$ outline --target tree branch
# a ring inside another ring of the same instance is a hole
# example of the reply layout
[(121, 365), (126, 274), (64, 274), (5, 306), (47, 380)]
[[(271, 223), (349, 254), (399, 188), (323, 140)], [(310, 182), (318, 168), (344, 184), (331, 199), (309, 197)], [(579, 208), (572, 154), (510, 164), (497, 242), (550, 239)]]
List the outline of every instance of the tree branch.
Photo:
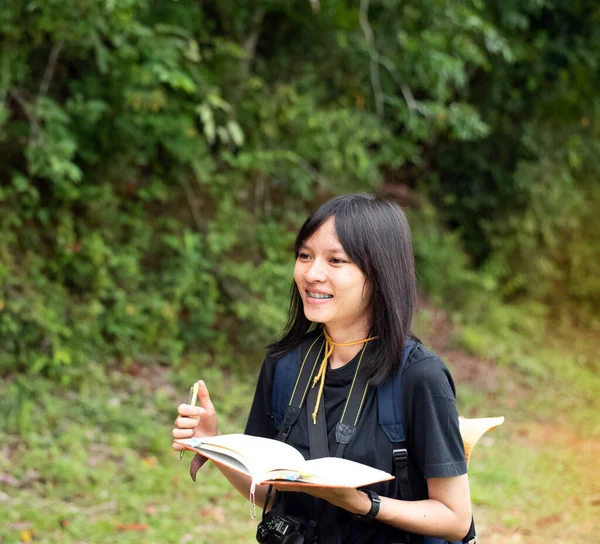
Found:
[(198, 232), (204, 234), (206, 233), (206, 228), (202, 220), (202, 217), (198, 203), (196, 195), (191, 185), (185, 177), (181, 177), (181, 182), (184, 189), (190, 210), (192, 214)]
[(243, 47), (245, 53), (244, 58), (241, 59), (240, 64), (240, 72), (241, 80), (244, 81), (248, 78), (250, 71), (250, 66), (255, 55), (261, 29), (262, 21), (265, 15), (265, 9), (258, 9), (254, 14), (251, 20), (250, 31), (244, 42)]
[(413, 110), (421, 112), (423, 111), (421, 104), (415, 100), (413, 93), (407, 84), (401, 81), (396, 67), (390, 59), (378, 54), (377, 59), (380, 64), (386, 68), (394, 80), (399, 86), (411, 113)]
[(39, 92), (39, 96), (45, 96), (48, 91), (51, 82), (53, 77), (57, 61), (64, 43), (62, 40), (53, 45), (49, 57), (48, 63), (46, 67), (43, 79), (40, 86)]
[(379, 75), (379, 69), (378, 56), (375, 45), (373, 32), (368, 19), (369, 0), (361, 0), (360, 4), (359, 21), (369, 47), (370, 61), (370, 70), (371, 80), (375, 101), (376, 111), (379, 116), (383, 116), (384, 112), (384, 98), (381, 89), (381, 85)]
[(18, 89), (9, 89), (8, 94), (19, 106), (27, 118), (30, 125), (29, 140), (38, 143), (42, 143), (43, 140), (39, 122), (32, 110), (31, 105), (22, 95)]

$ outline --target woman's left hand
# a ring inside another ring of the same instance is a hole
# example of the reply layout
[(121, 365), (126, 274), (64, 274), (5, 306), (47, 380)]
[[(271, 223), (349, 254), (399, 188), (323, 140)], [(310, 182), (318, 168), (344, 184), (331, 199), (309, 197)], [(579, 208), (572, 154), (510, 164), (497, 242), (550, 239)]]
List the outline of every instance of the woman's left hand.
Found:
[(323, 499), (335, 506), (339, 507), (352, 513), (364, 515), (371, 509), (371, 501), (368, 495), (360, 490), (348, 488), (336, 487), (322, 487), (302, 485), (294, 485), (286, 482), (284, 485), (273, 484), (278, 491), (287, 492), (299, 492), (309, 494), (315, 497)]

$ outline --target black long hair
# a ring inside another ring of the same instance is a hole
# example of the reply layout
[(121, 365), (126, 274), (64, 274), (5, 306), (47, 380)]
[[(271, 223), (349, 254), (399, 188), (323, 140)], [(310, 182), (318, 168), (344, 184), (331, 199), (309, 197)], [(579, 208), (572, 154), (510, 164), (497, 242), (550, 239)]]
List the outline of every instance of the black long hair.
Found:
[[(361, 369), (364, 377), (374, 385), (379, 385), (393, 376), (400, 366), (405, 341), (412, 336), (411, 327), (413, 315), (416, 309), (417, 293), (413, 252), (410, 229), (405, 215), (400, 206), (393, 201), (370, 194), (356, 193), (333, 198), (320, 207), (305, 221), (298, 234), (295, 243), (296, 259), (300, 248), (328, 218), (333, 217), (337, 236), (349, 258), (361, 269), (372, 288), (371, 308), (373, 321), (370, 335), (380, 337), (370, 348), (371, 355)], [(280, 339), (268, 347), (268, 356), (279, 358), (299, 344), (314, 324), (305, 317), (301, 296), (293, 282), (287, 323)]]

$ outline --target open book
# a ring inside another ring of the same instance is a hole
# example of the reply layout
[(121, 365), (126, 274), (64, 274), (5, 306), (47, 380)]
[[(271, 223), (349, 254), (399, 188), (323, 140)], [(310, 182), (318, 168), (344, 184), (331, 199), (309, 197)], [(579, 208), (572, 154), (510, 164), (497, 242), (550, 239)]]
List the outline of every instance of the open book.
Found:
[(250, 477), (254, 486), (277, 480), (278, 487), (285, 487), (285, 482), (307, 486), (356, 488), (382, 481), (393, 479), (393, 475), (357, 462), (341, 458), (330, 457), (311, 460), (305, 460), (300, 452), (288, 444), (275, 440), (241, 434), (231, 434), (197, 439), (196, 438), (176, 440), (181, 445), (210, 459), (217, 464), (224, 465)]

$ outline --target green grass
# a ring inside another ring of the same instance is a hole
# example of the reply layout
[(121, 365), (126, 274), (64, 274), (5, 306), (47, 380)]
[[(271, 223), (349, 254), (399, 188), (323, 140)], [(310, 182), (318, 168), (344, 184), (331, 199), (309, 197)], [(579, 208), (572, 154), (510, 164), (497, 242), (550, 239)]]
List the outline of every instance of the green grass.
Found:
[[(56, 543), (178, 543), (183, 542), (212, 543), (219, 539), (228, 542), (250, 542), (256, 523), (250, 519), (248, 504), (234, 491), (213, 466), (205, 466), (197, 483), (192, 482), (187, 470), (192, 456), (189, 452), (180, 464), (178, 454), (170, 449), (170, 434), (177, 404), (186, 400), (187, 387), (174, 388), (181, 380), (178, 376), (154, 368), (152, 378), (137, 379), (116, 373), (98, 383), (85, 383), (79, 395), (51, 388), (51, 384), (38, 379), (24, 385), (17, 381), (3, 387), (2, 402), (10, 416), (5, 422), (20, 427), (2, 430), (4, 455), (0, 457), (0, 473), (12, 475), (21, 485), (2, 486), (0, 497), (0, 543), (11, 544), (26, 540), (28, 531), (33, 531), (35, 542)], [(240, 431), (251, 400), (254, 379), (241, 382), (212, 369), (204, 369), (202, 376), (212, 387), (214, 401), (220, 408), (222, 430), (226, 432)], [(35, 400), (27, 401), (25, 410), (17, 417), (24, 387), (37, 390)], [(132, 524), (143, 524), (142, 530), (127, 530)]]

